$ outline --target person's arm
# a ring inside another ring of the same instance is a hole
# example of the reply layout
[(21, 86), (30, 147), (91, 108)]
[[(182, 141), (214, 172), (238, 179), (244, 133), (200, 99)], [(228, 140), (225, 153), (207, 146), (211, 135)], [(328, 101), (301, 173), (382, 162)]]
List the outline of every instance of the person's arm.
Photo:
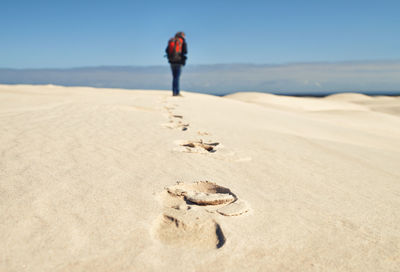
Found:
[(184, 62), (181, 64), (186, 65), (187, 55), (186, 57), (187, 51), (187, 45), (185, 40), (183, 41), (182, 50), (182, 60), (183, 58), (182, 62)]
[(182, 51), (183, 55), (186, 55), (188, 53), (187, 50), (187, 44), (185, 40), (183, 42)]

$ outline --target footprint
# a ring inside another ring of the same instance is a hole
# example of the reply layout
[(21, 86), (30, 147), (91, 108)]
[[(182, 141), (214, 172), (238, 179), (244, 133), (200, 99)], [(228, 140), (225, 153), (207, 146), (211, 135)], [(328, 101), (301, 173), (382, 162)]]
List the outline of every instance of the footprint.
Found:
[[(235, 152), (229, 149), (225, 149), (223, 145), (217, 142), (209, 141), (204, 143), (202, 140), (190, 141), (181, 140), (177, 140), (173, 142), (176, 146), (172, 150), (176, 152), (192, 153), (203, 154), (208, 154), (212, 153), (211, 157), (214, 159), (236, 163), (247, 163), (252, 161), (252, 157), (248, 156), (241, 156)], [(165, 127), (173, 127), (173, 125), (164, 124)]]
[(177, 143), (181, 146), (187, 148), (183, 151), (197, 153), (204, 153), (204, 151), (206, 151), (210, 153), (213, 153), (217, 151), (217, 149), (216, 147), (220, 144), (217, 142), (203, 142), (203, 140), (198, 140), (200, 141), (190, 141), (182, 143)]
[(186, 131), (188, 129), (189, 125), (188, 123), (183, 123), (182, 121), (178, 121), (177, 125), (176, 123), (177, 128), (179, 128), (183, 131)]
[(179, 129), (183, 131), (184, 131), (188, 130), (189, 124), (187, 123), (181, 123), (183, 122), (174, 123), (173, 121), (169, 121), (171, 122), (161, 125), (164, 127), (172, 129)]
[(155, 230), (155, 235), (163, 244), (188, 248), (205, 249), (217, 249), (222, 247), (226, 240), (220, 226), (209, 214), (196, 212), (189, 210), (184, 211), (173, 209), (167, 209), (158, 219), (157, 226)]
[(187, 183), (179, 182), (175, 185), (167, 187), (165, 189), (169, 197), (164, 198), (164, 202), (169, 203), (175, 203), (175, 206), (185, 209), (185, 203), (189, 209), (195, 207), (203, 209), (204, 207), (207, 212), (217, 212), (222, 215), (227, 216), (234, 216), (246, 213), (250, 210), (247, 202), (238, 198), (230, 189), (209, 181), (200, 181), (192, 183)]
[(214, 183), (206, 181), (202, 181), (189, 184), (179, 183), (176, 185), (166, 188), (167, 192), (172, 195), (176, 197), (181, 197), (183, 196), (186, 202), (201, 205), (213, 205), (226, 204), (234, 201), (238, 198), (227, 188), (217, 185)]
[(160, 194), (162, 203), (164, 207), (164, 211), (156, 221), (154, 231), (154, 236), (164, 244), (188, 248), (213, 249), (221, 248), (225, 244), (226, 240), (222, 229), (220, 225), (217, 221), (218, 216), (234, 216), (243, 214), (249, 210), (247, 203), (241, 200), (227, 188), (220, 186), (215, 183), (207, 181), (201, 181), (192, 183), (185, 183), (179, 182), (175, 185), (166, 187), (164, 191)]
[[(181, 115), (175, 114), (174, 115), (172, 111), (176, 108), (172, 106), (164, 106), (164, 107), (167, 111), (168, 115), (169, 123), (165, 124), (162, 124), (162, 126), (167, 128), (174, 129), (178, 129), (184, 131), (188, 130), (189, 124), (187, 123), (183, 123), (182, 118), (183, 120), (183, 116)], [(181, 120), (176, 120), (179, 119)]]
[(228, 203), (232, 202), (235, 200), (233, 196), (228, 194), (215, 193), (209, 194), (211, 193), (207, 193), (192, 191), (188, 191), (190, 192), (186, 192), (182, 195), (184, 195), (185, 199), (193, 203), (195, 203), (199, 205), (216, 205)]

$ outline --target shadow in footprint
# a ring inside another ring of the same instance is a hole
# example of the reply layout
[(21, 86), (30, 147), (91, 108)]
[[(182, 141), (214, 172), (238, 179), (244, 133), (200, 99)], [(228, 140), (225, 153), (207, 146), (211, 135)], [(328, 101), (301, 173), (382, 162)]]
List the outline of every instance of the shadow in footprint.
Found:
[(221, 228), (220, 225), (217, 224), (216, 234), (218, 238), (219, 243), (217, 244), (217, 248), (220, 248), (225, 244), (226, 240)]

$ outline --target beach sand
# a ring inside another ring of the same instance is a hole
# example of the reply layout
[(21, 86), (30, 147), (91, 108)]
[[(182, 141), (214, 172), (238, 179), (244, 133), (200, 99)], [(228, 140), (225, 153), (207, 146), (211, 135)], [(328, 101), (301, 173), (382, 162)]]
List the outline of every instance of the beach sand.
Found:
[(126, 90), (52, 86), (0, 85), (0, 271), (241, 271), (400, 271), (400, 97), (373, 97), (350, 93), (333, 95), (325, 98), (297, 98), (258, 93), (238, 93), (223, 97), (184, 92), (182, 97), (172, 97), (169, 91)]

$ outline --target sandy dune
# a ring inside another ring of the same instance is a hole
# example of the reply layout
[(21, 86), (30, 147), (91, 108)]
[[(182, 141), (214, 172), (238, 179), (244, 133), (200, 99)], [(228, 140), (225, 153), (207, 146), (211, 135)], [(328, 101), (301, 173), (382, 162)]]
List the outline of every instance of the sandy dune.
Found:
[(171, 97), (169, 92), (48, 86), (0, 85), (0, 271), (292, 271), (400, 271), (400, 97), (373, 97), (357, 94), (338, 94), (323, 98), (296, 98), (257, 93), (240, 93), (222, 97), (183, 92), (184, 97)]

